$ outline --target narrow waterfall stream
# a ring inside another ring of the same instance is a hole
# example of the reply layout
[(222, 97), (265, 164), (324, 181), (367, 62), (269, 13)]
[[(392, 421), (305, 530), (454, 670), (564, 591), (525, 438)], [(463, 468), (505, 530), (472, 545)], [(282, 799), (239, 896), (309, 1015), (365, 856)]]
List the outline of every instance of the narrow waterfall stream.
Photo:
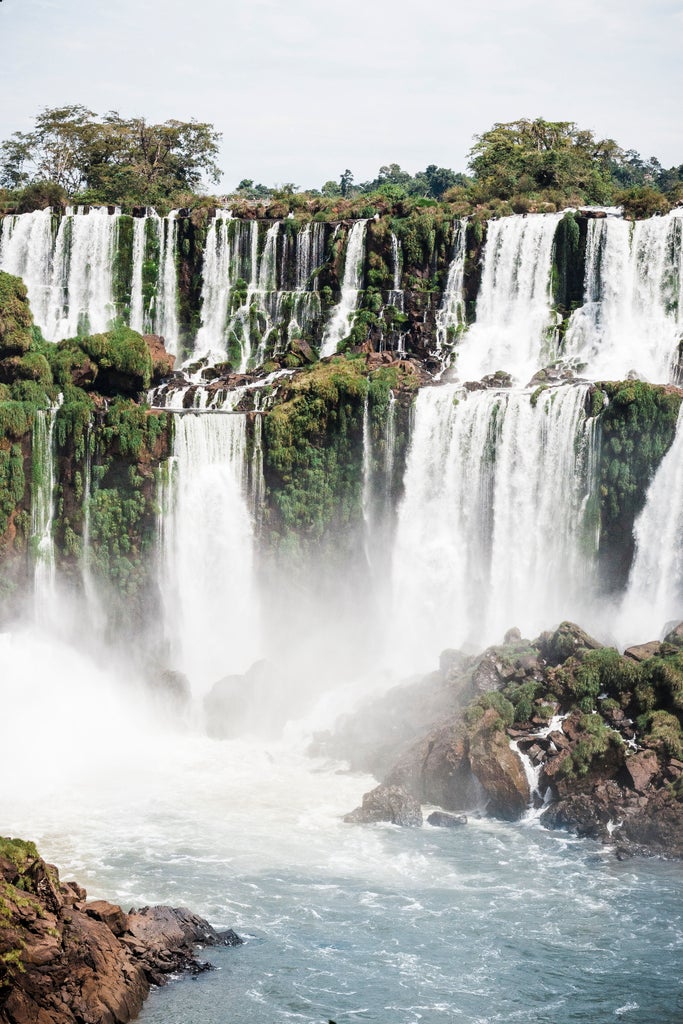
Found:
[(321, 349), (321, 357), (326, 357), (334, 354), (343, 338), (348, 334), (351, 328), (353, 315), (356, 309), (363, 280), (363, 267), (365, 256), (365, 238), (367, 227), (367, 220), (358, 220), (353, 224), (348, 237), (340, 301), (332, 313), (323, 338)]

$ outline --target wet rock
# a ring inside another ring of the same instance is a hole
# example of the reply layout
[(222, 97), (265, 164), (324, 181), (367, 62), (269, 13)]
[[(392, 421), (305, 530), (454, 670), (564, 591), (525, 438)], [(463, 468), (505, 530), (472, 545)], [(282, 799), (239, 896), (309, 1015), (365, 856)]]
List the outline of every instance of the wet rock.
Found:
[(467, 824), (467, 817), (464, 815), (456, 815), (442, 811), (434, 811), (428, 816), (427, 821), (428, 824), (436, 827), (451, 828), (461, 827)]
[(152, 360), (152, 383), (156, 385), (160, 384), (163, 379), (167, 377), (173, 372), (175, 363), (175, 356), (167, 352), (165, 345), (165, 341), (163, 337), (156, 335), (146, 334), (143, 338), (148, 349)]
[(542, 656), (550, 665), (557, 665), (563, 662), (568, 658), (581, 652), (600, 649), (603, 645), (588, 634), (576, 624), (565, 621), (553, 632), (542, 633), (534, 645), (539, 647)]
[(412, 797), (403, 787), (380, 785), (371, 791), (363, 795), (362, 806), (347, 814), (344, 818), (344, 822), (362, 824), (381, 822), (387, 822), (404, 827), (419, 827), (424, 823), (419, 802)]
[(186, 910), (157, 907), (124, 913), (121, 908), (102, 899), (85, 904), (85, 890), (73, 882), (61, 883), (56, 869), (39, 858), (33, 846), (16, 840), (0, 840), (7, 855), (0, 856), (0, 894), (3, 910), (0, 920), (0, 1024), (125, 1024), (138, 1015), (152, 984), (164, 984), (170, 973), (201, 971), (210, 966), (196, 961), (192, 945), (232, 944), (239, 937), (219, 935), (209, 924)]
[(477, 777), (488, 798), (487, 810), (493, 815), (509, 820), (515, 820), (527, 809), (530, 799), (529, 789), (522, 763), (517, 753), (510, 748), (508, 737), (500, 725), (499, 715), (494, 708), (488, 708), (469, 738), (469, 759), (472, 772)]
[(667, 631), (665, 637), (665, 643), (671, 644), (678, 647), (683, 646), (683, 622), (679, 622)]
[(505, 633), (504, 640), (504, 644), (508, 646), (521, 643), (522, 639), (521, 631), (516, 627), (512, 627)]
[(645, 750), (630, 756), (626, 759), (625, 766), (634, 788), (637, 792), (644, 793), (648, 788), (652, 780), (659, 773), (659, 764), (656, 754), (650, 750)]
[(472, 677), (472, 681), (473, 689), (478, 693), (484, 693), (498, 690), (504, 680), (500, 670), (500, 666), (494, 654), (486, 654), (480, 660), (474, 670)]
[(472, 774), (467, 753), (466, 736), (462, 723), (452, 720), (415, 744), (402, 756), (384, 780), (387, 785), (404, 787), (417, 801), (435, 804), (453, 811), (465, 809), (478, 802), (479, 795), (476, 780)]
[(642, 662), (658, 654), (661, 645), (657, 640), (642, 644), (631, 646), (624, 651), (624, 657), (638, 663)]

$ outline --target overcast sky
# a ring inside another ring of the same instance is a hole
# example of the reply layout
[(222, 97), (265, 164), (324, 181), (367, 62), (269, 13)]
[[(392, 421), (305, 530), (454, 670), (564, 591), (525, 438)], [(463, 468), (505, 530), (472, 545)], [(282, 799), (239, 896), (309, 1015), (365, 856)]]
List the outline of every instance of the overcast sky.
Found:
[(375, 177), (380, 165), (394, 161), (413, 173), (432, 163), (464, 171), (473, 136), (496, 123), (522, 117), (571, 120), (646, 156), (656, 155), (666, 166), (683, 163), (682, 103), (683, 91), (683, 3), (664, 0), (427, 0), (345, 0), (333, 4), (303, 0), (35, 0), (2, 0), (0, 7), (0, 139), (29, 127), (41, 107), (81, 102), (99, 114), (114, 108), (124, 117), (142, 115), (155, 122), (172, 118), (210, 121), (223, 135), (221, 158), (225, 191), (247, 176), (268, 185), (292, 182), (301, 187), (317, 187), (350, 167), (357, 182)]

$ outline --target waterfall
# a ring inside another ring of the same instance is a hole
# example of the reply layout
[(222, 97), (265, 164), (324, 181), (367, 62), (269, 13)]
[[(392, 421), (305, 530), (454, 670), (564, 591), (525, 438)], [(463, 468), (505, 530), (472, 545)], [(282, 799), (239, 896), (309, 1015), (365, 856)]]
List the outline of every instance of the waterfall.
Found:
[(148, 214), (144, 217), (136, 217), (133, 221), (133, 241), (131, 287), (129, 327), (141, 333), (146, 333), (151, 329), (151, 325), (148, 321), (145, 308), (143, 278), (147, 244), (147, 234)]
[(393, 554), (393, 587), (398, 656), (415, 665), (422, 651), (432, 652), (468, 641), (479, 644), (499, 641), (507, 627), (517, 625), (530, 635), (567, 616), (581, 620), (586, 592), (590, 592), (595, 538), (590, 529), (587, 499), (593, 488), (592, 426), (585, 414), (587, 385), (557, 387), (532, 396), (529, 392), (465, 391), (452, 384), (422, 389), (418, 395)]
[(164, 337), (166, 350), (172, 354), (177, 354), (179, 337), (177, 305), (177, 211), (171, 211), (168, 216), (161, 224), (161, 240), (159, 262), (159, 274), (156, 298), (155, 323), (155, 333)]
[(679, 344), (683, 337), (683, 210), (674, 210), (670, 214), (632, 223), (613, 216), (590, 220), (588, 227), (583, 305), (573, 314), (567, 330), (564, 355), (580, 365), (594, 379), (624, 379), (632, 370), (652, 382), (666, 383), (674, 379)]
[(209, 226), (204, 253), (202, 271), (201, 314), (202, 322), (195, 341), (195, 356), (215, 353), (224, 359), (226, 352), (226, 332), (230, 293), (233, 286), (233, 266), (238, 262), (240, 237), (237, 228), (233, 228), (237, 247), (236, 252), (230, 240), (230, 231), (232, 216), (231, 211), (217, 210)]
[(320, 352), (321, 358), (335, 354), (341, 341), (350, 333), (353, 315), (357, 307), (362, 282), (365, 257), (365, 238), (368, 220), (360, 220), (355, 222), (349, 233), (340, 301), (333, 311), (324, 333)]
[(33, 474), (31, 512), (31, 532), (34, 561), (34, 605), (37, 622), (44, 623), (51, 619), (55, 606), (55, 551), (53, 533), (55, 478), (55, 461), (54, 432), (56, 417), (62, 398), (49, 410), (37, 410), (35, 414), (32, 439), (32, 460)]
[(624, 643), (643, 642), (658, 638), (667, 620), (683, 620), (683, 405), (678, 420), (676, 435), (671, 447), (662, 460), (648, 489), (645, 505), (635, 524), (634, 531), (636, 545), (634, 559), (620, 613), (617, 631)]
[(518, 382), (526, 384), (536, 370), (554, 359), (556, 317), (552, 310), (551, 276), (555, 231), (564, 213), (511, 216), (488, 222), (483, 261), (481, 286), (477, 300), (475, 322), (465, 335), (457, 350), (457, 371), (461, 380), (477, 380), (486, 374), (501, 370), (511, 373)]
[(53, 236), (53, 210), (49, 209), (21, 215), (10, 215), (0, 218), (0, 269), (22, 278), (26, 286), (35, 322), (46, 332), (50, 305), (52, 272)]
[(69, 208), (60, 220), (56, 236), (53, 241), (51, 210), (47, 210), (3, 219), (0, 255), (0, 269), (24, 277), (35, 321), (48, 341), (56, 341), (73, 336), (106, 331), (110, 326), (115, 314), (112, 273), (116, 248), (119, 211), (111, 215), (106, 208), (93, 208), (87, 213), (83, 207)]
[(443, 355), (445, 350), (450, 349), (466, 325), (464, 290), (464, 279), (466, 248), (467, 218), (462, 218), (454, 222), (453, 233), (453, 252), (441, 304), (436, 316), (436, 350), (438, 355)]
[(174, 444), (168, 484), (162, 497), (161, 531), (163, 555), (166, 629), (172, 643), (177, 665), (202, 690), (226, 674), (245, 671), (260, 653), (260, 625), (254, 571), (254, 529), (246, 495), (247, 449), (246, 417), (240, 414), (176, 414)]

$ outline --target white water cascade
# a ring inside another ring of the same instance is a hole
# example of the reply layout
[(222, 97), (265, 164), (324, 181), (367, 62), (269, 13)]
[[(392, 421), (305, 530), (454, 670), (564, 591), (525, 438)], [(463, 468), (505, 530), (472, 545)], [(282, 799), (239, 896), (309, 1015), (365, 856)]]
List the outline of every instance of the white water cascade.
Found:
[[(147, 307), (144, 290), (144, 275), (151, 235), (154, 240), (154, 247), (159, 246), (163, 228), (162, 221), (153, 210), (148, 210), (144, 217), (135, 217), (133, 221), (133, 240), (129, 327), (141, 333), (152, 333), (154, 329), (154, 321), (153, 308)], [(148, 303), (153, 307), (153, 301)]]
[(37, 410), (35, 414), (32, 441), (32, 454), (33, 476), (31, 508), (31, 533), (34, 557), (34, 606), (36, 621), (42, 624), (50, 623), (55, 609), (55, 553), (53, 533), (55, 480), (54, 438), (55, 422), (61, 400), (48, 410)]
[(340, 301), (333, 310), (324, 334), (320, 353), (323, 358), (335, 354), (341, 341), (347, 336), (351, 328), (353, 315), (357, 307), (360, 290), (362, 286), (365, 255), (365, 238), (368, 220), (360, 220), (355, 222), (349, 233)]
[(226, 333), (230, 293), (234, 283), (234, 271), (238, 269), (240, 236), (237, 227), (233, 227), (233, 242), (231, 246), (230, 233), (232, 215), (230, 211), (217, 210), (209, 226), (204, 253), (202, 273), (201, 311), (202, 323), (195, 341), (195, 356), (206, 355), (224, 358), (226, 353)]
[(160, 241), (159, 274), (155, 312), (155, 333), (164, 337), (166, 350), (173, 355), (178, 352), (179, 330), (177, 304), (177, 211), (171, 211), (168, 216), (160, 225), (161, 237)]
[(418, 396), (394, 548), (393, 573), (395, 655), (404, 666), (418, 665), (422, 651), (435, 651), (469, 642), (479, 645), (500, 641), (505, 630), (515, 624), (528, 636), (565, 617), (585, 622), (584, 597), (591, 589), (592, 559), (596, 539), (590, 525), (589, 497), (594, 487), (593, 428), (585, 413), (587, 385), (550, 388), (533, 399), (528, 391), (461, 391), (455, 384), (423, 389)]
[(56, 341), (81, 334), (102, 332), (109, 328), (115, 315), (113, 292), (113, 269), (116, 250), (119, 211), (110, 214), (107, 208), (95, 208), (87, 212), (81, 207), (67, 209), (53, 238), (51, 210), (6, 217), (1, 220), (0, 269), (24, 277), (35, 321), (49, 341)]
[(584, 304), (573, 314), (567, 330), (564, 356), (578, 363), (594, 379), (624, 379), (632, 370), (652, 382), (666, 383), (674, 379), (679, 344), (683, 338), (683, 211), (679, 209), (668, 214), (633, 223), (614, 216), (589, 221), (586, 254)]
[(555, 357), (556, 316), (552, 308), (551, 275), (555, 232), (563, 213), (510, 216), (488, 222), (480, 289), (476, 305), (476, 319), (458, 347), (456, 367), (460, 380), (478, 380), (501, 369), (511, 374), (519, 384), (525, 385), (538, 368), (547, 364)]
[(683, 407), (679, 415), (676, 435), (671, 447), (663, 459), (649, 487), (645, 505), (635, 524), (634, 531), (636, 546), (634, 559), (616, 630), (623, 644), (648, 641), (659, 637), (666, 621), (683, 619), (683, 488)]
[(454, 222), (453, 233), (453, 251), (441, 304), (436, 316), (436, 350), (438, 355), (443, 357), (446, 351), (451, 349), (458, 336), (466, 327), (464, 289), (464, 279), (466, 248), (467, 218), (462, 218)]
[(173, 454), (162, 503), (161, 534), (162, 538), (166, 627), (174, 650), (174, 662), (186, 673), (197, 690), (204, 690), (227, 673), (244, 672), (261, 653), (259, 610), (254, 571), (253, 519), (246, 493), (246, 417), (236, 414), (176, 414)]

